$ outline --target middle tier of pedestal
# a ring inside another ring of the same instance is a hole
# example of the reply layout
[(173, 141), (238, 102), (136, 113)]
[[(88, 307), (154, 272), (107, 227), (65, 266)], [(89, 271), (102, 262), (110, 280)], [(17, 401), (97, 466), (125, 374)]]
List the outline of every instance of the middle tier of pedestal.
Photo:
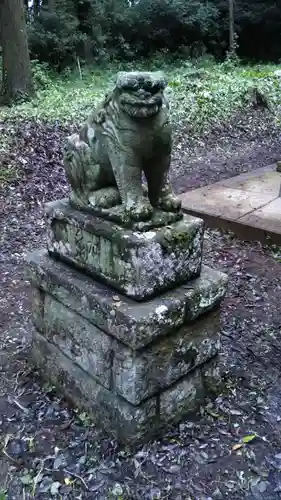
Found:
[(201, 271), (203, 237), (204, 233), (203, 220), (185, 215), (182, 220), (163, 227), (153, 228), (143, 232), (124, 228), (111, 221), (105, 220), (72, 208), (66, 200), (60, 200), (47, 205), (47, 211), (49, 236), (48, 241), (48, 250), (51, 255), (74, 265), (87, 273), (111, 286), (126, 295), (136, 300), (145, 300), (182, 284), (199, 276)]

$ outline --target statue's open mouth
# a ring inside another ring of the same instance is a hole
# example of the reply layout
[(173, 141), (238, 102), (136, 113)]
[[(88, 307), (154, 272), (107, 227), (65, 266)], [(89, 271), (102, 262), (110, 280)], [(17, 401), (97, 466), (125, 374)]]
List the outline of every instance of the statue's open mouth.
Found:
[(127, 105), (139, 107), (152, 107), (157, 105), (159, 108), (162, 104), (162, 97), (158, 95), (159, 96), (152, 96), (148, 99), (143, 99), (133, 96), (127, 95), (123, 97), (122, 97), (121, 101), (122, 105)]
[(126, 96), (121, 99), (121, 103), (122, 107), (126, 113), (130, 116), (140, 118), (147, 118), (156, 115), (159, 111), (162, 105), (162, 97), (158, 96), (153, 96), (150, 98), (145, 100), (131, 96)]

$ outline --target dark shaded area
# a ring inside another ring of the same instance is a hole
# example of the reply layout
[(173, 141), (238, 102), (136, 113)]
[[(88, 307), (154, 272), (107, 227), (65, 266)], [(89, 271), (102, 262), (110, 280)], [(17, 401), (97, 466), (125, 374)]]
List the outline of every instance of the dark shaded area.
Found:
[[(59, 70), (77, 63), (77, 57), (86, 62), (102, 62), (118, 58), (129, 60), (142, 57), (147, 58), (160, 51), (167, 57), (197, 58), (207, 52), (220, 59), (224, 57), (229, 48), (229, 17), (227, 0), (142, 0), (137, 2), (125, 0), (66, 0), (58, 2), (43, 2), (40, 9), (37, 3), (28, 11), (29, 39), (32, 57), (42, 62), (48, 62)], [(281, 28), (281, 7), (273, 0), (235, 0), (234, 5), (234, 27), (237, 37), (239, 56), (250, 60), (277, 61), (281, 58), (280, 36)]]

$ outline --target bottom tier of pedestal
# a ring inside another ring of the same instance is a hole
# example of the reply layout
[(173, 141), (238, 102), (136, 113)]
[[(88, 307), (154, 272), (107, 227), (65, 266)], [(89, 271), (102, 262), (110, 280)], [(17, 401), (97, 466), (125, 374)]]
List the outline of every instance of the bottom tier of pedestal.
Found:
[(33, 362), (43, 378), (50, 382), (79, 408), (87, 411), (95, 423), (120, 442), (131, 445), (138, 444), (164, 434), (166, 430), (195, 412), (207, 397), (215, 395), (219, 392), (221, 384), (220, 364), (218, 357), (220, 349), (220, 303), (225, 294), (227, 281), (225, 275), (204, 266), (200, 277), (145, 303), (140, 304), (119, 294), (61, 262), (53, 259), (45, 252), (39, 252), (30, 255), (28, 261), (29, 278), (32, 284), (34, 293), (33, 321), (34, 325), (32, 352)]
[(93, 421), (109, 435), (117, 439), (121, 444), (132, 445), (139, 445), (151, 439), (163, 436), (168, 429), (190, 415), (195, 413), (204, 402), (206, 397), (217, 394), (221, 387), (221, 376), (218, 356), (202, 366), (195, 369), (167, 389), (137, 405), (132, 405), (123, 398), (102, 386), (92, 377), (62, 353), (55, 345), (50, 343), (35, 330), (33, 338), (32, 354), (33, 360), (42, 377), (56, 386), (61, 393), (77, 407), (87, 412)]

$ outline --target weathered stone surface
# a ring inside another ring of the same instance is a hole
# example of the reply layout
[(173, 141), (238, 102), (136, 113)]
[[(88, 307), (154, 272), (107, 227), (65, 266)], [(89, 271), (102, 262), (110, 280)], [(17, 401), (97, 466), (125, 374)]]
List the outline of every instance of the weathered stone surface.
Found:
[(218, 353), (220, 345), (219, 335), (220, 319), (218, 309), (205, 315), (193, 323), (182, 327), (139, 350), (130, 349), (122, 343), (98, 328), (79, 314), (68, 308), (48, 294), (38, 290), (38, 299), (34, 304), (33, 322), (38, 330), (50, 342), (56, 345), (64, 354), (105, 387), (112, 388), (129, 402), (135, 405), (169, 386), (195, 368), (209, 360)]
[(33, 331), (32, 360), (44, 378), (52, 383), (70, 400), (78, 407), (86, 410), (92, 418), (94, 422), (121, 442), (131, 444), (140, 442), (148, 439), (159, 432), (157, 412), (157, 398), (152, 398), (138, 406), (131, 405), (123, 399), (99, 384), (97, 381), (61, 352), (59, 348), (49, 342), (41, 335), (37, 331)]
[(195, 413), (199, 406), (203, 403), (205, 396), (202, 375), (200, 369), (196, 369), (192, 372), (159, 395), (160, 400), (159, 411), (161, 421), (169, 422), (174, 424), (183, 419), (183, 417), (189, 414)]
[(220, 322), (219, 310), (217, 310), (206, 315), (189, 325), (185, 326), (149, 345), (139, 352), (125, 347), (117, 340), (113, 345), (114, 352), (113, 365), (113, 384), (118, 393), (131, 403), (137, 404), (160, 391), (160, 390), (169, 386), (195, 368), (218, 354), (220, 346), (219, 332)]
[(32, 288), (32, 316), (33, 322), (39, 330), (43, 329), (45, 325), (44, 320), (44, 307), (45, 295), (44, 291), (38, 288)]
[[(28, 277), (35, 291), (33, 318), (34, 324), (32, 350), (33, 361), (44, 378), (50, 381), (80, 408), (89, 412), (93, 420), (121, 442), (132, 445), (160, 435), (169, 427), (196, 411), (208, 393), (216, 393), (222, 379), (216, 358), (219, 350), (219, 305), (226, 292), (227, 280), (225, 275), (202, 266), (204, 220), (182, 214), (180, 201), (173, 193), (169, 177), (172, 144), (167, 102), (164, 92), (166, 81), (161, 73), (119, 73), (114, 89), (93, 113), (78, 133), (68, 137), (63, 163), (72, 190), (69, 199), (49, 203), (46, 208), (48, 231), (47, 252), (38, 251), (28, 256)], [(142, 184), (143, 175), (146, 179), (146, 186)]]
[(69, 358), (80, 366), (85, 371), (98, 380), (98, 382), (106, 387), (110, 389), (111, 381), (112, 353), (112, 337), (102, 331), (84, 318), (50, 296), (46, 294), (43, 309), (35, 304), (33, 320), (36, 327), (44, 336), (47, 340), (54, 344)]
[(167, 423), (171, 422), (173, 425), (183, 420), (184, 416), (195, 413), (204, 402), (207, 397), (211, 397), (218, 396), (222, 388), (222, 382), (219, 357), (217, 356), (209, 362), (190, 372), (182, 379), (160, 394), (159, 412), (160, 420)]
[(140, 349), (156, 339), (169, 333), (195, 319), (206, 312), (211, 310), (220, 303), (226, 293), (227, 281), (226, 275), (203, 266), (200, 277), (172, 291), (163, 294), (145, 303), (137, 303), (128, 298), (121, 295), (116, 295), (116, 292), (71, 268), (62, 262), (54, 260), (44, 251), (38, 251), (28, 255), (27, 260), (28, 277), (34, 287), (38, 288), (51, 295), (67, 307), (77, 312), (96, 326), (117, 338), (132, 349)]
[(223, 378), (225, 374), (225, 366), (223, 363), (222, 357), (217, 356), (208, 362), (201, 366), (201, 371), (203, 379), (204, 389), (206, 394), (211, 397), (216, 396), (223, 390), (224, 386)]
[[(35, 330), (33, 330), (32, 358), (33, 362), (40, 372), (43, 378), (55, 385), (61, 392), (79, 408), (87, 411), (94, 422), (108, 433), (122, 443), (131, 445), (142, 443), (160, 435), (170, 427), (196, 411), (204, 402), (206, 396), (205, 387), (205, 375), (204, 368), (196, 368), (171, 387), (154, 397), (148, 399), (139, 405), (132, 405), (116, 394), (102, 386), (98, 382), (64, 354), (58, 347), (51, 343)], [(207, 364), (208, 370), (208, 382), (214, 388), (211, 378), (213, 371), (218, 372), (213, 361)], [(217, 378), (215, 374), (215, 383), (217, 383)]]
[[(67, 177), (72, 189), (71, 202), (79, 208), (89, 210), (98, 208), (105, 209), (121, 203), (122, 213), (121, 221), (126, 225), (132, 221), (146, 221), (151, 218), (154, 208), (173, 213), (179, 213), (181, 203), (173, 193), (168, 174), (170, 166), (172, 141), (172, 129), (169, 122), (167, 98), (163, 93), (167, 83), (163, 74), (159, 72), (130, 72), (118, 74), (115, 88), (106, 97), (98, 108), (94, 110), (78, 134), (72, 134), (68, 139), (65, 150), (64, 163)], [(147, 179), (147, 191), (142, 188), (142, 173)]]
[(80, 212), (70, 207), (69, 203), (62, 201), (56, 201), (48, 204), (47, 211), (50, 226), (48, 242), (48, 249), (50, 253), (73, 264), (125, 294), (137, 300), (142, 300), (180, 284), (200, 274), (202, 255), (203, 233), (203, 220), (184, 215), (183, 220), (162, 228), (156, 228), (152, 231), (141, 232), (127, 231), (111, 222), (100, 219), (88, 214)]

